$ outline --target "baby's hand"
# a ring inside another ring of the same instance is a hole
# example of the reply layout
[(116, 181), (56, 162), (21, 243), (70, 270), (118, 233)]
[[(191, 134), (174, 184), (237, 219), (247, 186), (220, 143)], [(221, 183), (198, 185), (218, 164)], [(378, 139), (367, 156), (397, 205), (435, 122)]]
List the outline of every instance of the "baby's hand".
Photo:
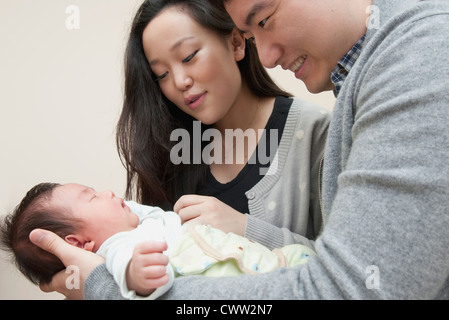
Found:
[(166, 272), (166, 266), (168, 265), (169, 261), (168, 257), (162, 253), (167, 249), (167, 244), (164, 242), (149, 241), (138, 244), (134, 249), (132, 259), (128, 266), (126, 274), (126, 278), (128, 289), (136, 291), (137, 294), (141, 296), (147, 296), (154, 292), (156, 288), (160, 287), (168, 283), (169, 279), (169, 276)]

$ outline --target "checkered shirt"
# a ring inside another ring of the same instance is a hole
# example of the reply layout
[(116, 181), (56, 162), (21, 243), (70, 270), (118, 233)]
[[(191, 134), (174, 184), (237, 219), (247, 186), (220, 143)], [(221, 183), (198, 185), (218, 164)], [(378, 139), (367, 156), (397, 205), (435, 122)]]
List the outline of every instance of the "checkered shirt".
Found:
[(344, 55), (342, 59), (337, 63), (337, 65), (331, 74), (331, 81), (335, 86), (334, 93), (335, 97), (337, 97), (342, 86), (346, 78), (352, 67), (355, 63), (359, 56), (365, 39), (365, 34), (351, 49), (348, 53)]

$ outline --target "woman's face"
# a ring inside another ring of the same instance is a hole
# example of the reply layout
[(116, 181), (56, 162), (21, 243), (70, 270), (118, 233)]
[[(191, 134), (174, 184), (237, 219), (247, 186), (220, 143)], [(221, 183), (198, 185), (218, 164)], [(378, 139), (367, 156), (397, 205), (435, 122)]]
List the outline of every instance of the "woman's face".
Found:
[(143, 44), (146, 57), (164, 95), (184, 112), (206, 124), (213, 124), (221, 120), (234, 104), (242, 88), (242, 79), (236, 62), (244, 57), (244, 39), (236, 32), (242, 39), (243, 43), (243, 57), (241, 49), (234, 46), (233, 35), (225, 38), (202, 26), (198, 23), (187, 13), (176, 6), (163, 11), (148, 24), (143, 34)]

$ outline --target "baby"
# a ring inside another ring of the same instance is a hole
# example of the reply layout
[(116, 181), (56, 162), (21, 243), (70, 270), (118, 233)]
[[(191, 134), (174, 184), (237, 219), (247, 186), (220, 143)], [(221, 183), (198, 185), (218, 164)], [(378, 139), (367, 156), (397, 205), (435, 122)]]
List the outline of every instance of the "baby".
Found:
[[(29, 239), (30, 232), (37, 228), (49, 230), (57, 234), (71, 244), (96, 253), (104, 257), (108, 269), (121, 289), (123, 297), (129, 299), (154, 299), (164, 294), (171, 286), (175, 276), (188, 275), (225, 276), (250, 273), (268, 272), (280, 267), (286, 267), (304, 263), (315, 253), (310, 248), (300, 245), (292, 245), (271, 251), (267, 248), (246, 238), (206, 226), (186, 223), (182, 227), (180, 218), (176, 213), (155, 207), (141, 205), (131, 201), (125, 201), (117, 196), (111, 191), (97, 192), (92, 188), (77, 184), (66, 184), (42, 183), (32, 188), (12, 213), (6, 217), (1, 226), (1, 239), (4, 248), (14, 254), (17, 267), (31, 281), (36, 284), (50, 282), (54, 274), (65, 268), (62, 262), (56, 257), (32, 244)], [(165, 270), (170, 278), (165, 285), (157, 288), (146, 288), (136, 274), (129, 271), (128, 266), (138, 253), (134, 252), (135, 245), (150, 240), (167, 242), (167, 250), (163, 253), (170, 258)]]

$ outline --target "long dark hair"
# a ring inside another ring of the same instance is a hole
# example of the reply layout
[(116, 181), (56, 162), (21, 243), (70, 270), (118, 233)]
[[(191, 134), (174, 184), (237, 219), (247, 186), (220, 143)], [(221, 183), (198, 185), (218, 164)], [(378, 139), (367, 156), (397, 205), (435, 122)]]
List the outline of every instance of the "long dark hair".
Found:
[[(179, 127), (192, 132), (192, 125), (195, 119), (181, 111), (164, 96), (152, 73), (143, 50), (142, 35), (149, 22), (164, 9), (176, 6), (185, 11), (195, 20), (204, 27), (214, 31), (220, 36), (230, 36), (235, 27), (227, 12), (211, 5), (208, 0), (146, 0), (139, 8), (133, 21), (125, 55), (125, 75), (124, 104), (117, 128), (116, 141), (120, 158), (127, 171), (126, 198), (133, 198), (142, 203), (161, 207), (170, 210), (175, 201), (184, 194), (197, 192), (198, 188), (204, 181), (207, 171), (207, 164), (184, 164), (174, 165), (170, 160), (170, 150), (176, 142), (170, 141), (170, 133)], [(246, 46), (246, 56), (238, 64), (243, 81), (255, 95), (262, 97), (291, 96), (278, 87), (269, 76), (259, 60), (255, 45), (249, 40)]]

